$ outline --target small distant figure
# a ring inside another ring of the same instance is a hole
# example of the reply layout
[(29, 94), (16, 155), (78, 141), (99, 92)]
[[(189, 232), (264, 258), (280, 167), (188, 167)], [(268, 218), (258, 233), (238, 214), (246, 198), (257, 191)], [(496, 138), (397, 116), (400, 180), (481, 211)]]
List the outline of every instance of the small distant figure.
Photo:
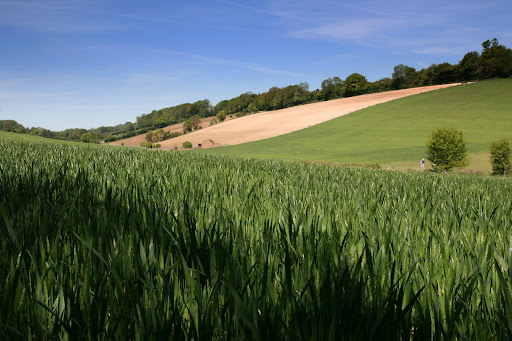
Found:
[(424, 168), (425, 164), (424, 158), (422, 158), (421, 162), (420, 160), (421, 166), (421, 168)]

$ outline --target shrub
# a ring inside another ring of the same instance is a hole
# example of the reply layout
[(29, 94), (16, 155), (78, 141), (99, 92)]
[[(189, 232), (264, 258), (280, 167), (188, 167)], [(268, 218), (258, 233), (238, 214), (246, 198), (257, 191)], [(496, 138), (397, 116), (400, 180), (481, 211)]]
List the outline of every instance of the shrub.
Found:
[(463, 135), (462, 131), (458, 130), (453, 127), (442, 127), (433, 132), (427, 143), (427, 150), (428, 160), (432, 162), (438, 170), (444, 170), (448, 171), (456, 167), (462, 167), (466, 166), (468, 162), (467, 153), (467, 141)]
[(183, 124), (183, 129), (184, 133), (190, 132), (194, 130), (197, 130), (201, 121), (201, 117), (198, 115), (194, 115), (186, 120)]
[(145, 140), (150, 143), (153, 142), (154, 134), (154, 132), (150, 131), (146, 133)]
[(226, 114), (224, 110), (222, 110), (218, 112), (216, 116), (219, 122), (223, 122), (226, 118)]
[(152, 148), (152, 143), (148, 142), (144, 142), (146, 141), (142, 142), (141, 141), (140, 147), (147, 148)]
[(80, 138), (80, 142), (89, 143), (99, 143), (98, 139), (91, 133), (83, 133)]
[(181, 133), (177, 132), (164, 131), (163, 129), (157, 129), (159, 130), (151, 131), (147, 132), (145, 139), (149, 142), (154, 143), (170, 139), (181, 135)]
[(106, 136), (104, 140), (106, 142), (112, 142), (117, 140), (117, 137), (110, 134), (108, 136), (107, 134), (107, 138)]
[(192, 143), (188, 141), (184, 141), (183, 144), (183, 148), (192, 148)]
[(509, 140), (503, 138), (503, 140), (492, 142), (490, 148), (490, 157), (493, 170), (493, 174), (501, 174), (506, 175), (507, 172), (510, 172), (511, 168), (511, 150)]

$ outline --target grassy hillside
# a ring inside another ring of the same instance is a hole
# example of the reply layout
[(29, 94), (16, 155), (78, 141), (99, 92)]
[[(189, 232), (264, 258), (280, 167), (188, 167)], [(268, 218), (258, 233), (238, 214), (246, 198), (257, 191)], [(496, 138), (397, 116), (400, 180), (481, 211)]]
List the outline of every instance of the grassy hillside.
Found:
[(59, 140), (32, 135), (26, 134), (13, 133), (13, 132), (0, 131), (0, 139), (9, 139), (17, 141), (34, 142), (41, 142), (57, 144), (75, 144), (78, 142)]
[(474, 155), (471, 167), (478, 170), (485, 170), (489, 167), (486, 154), (491, 141), (506, 138), (512, 139), (512, 79), (500, 79), (433, 91), (397, 100), (362, 110), (316, 126), (285, 135), (265, 140), (234, 146), (211, 149), (206, 152), (232, 155), (298, 161), (369, 164), (373, 163), (388, 164), (398, 163), (417, 166), (421, 157), (426, 157), (425, 152), (426, 140), (434, 129), (443, 126), (453, 126), (462, 130), (469, 141), (469, 153)]

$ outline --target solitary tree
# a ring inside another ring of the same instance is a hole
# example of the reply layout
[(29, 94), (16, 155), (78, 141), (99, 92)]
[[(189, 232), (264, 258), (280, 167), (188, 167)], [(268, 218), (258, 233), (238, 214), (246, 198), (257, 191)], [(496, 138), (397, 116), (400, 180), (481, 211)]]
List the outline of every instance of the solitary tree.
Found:
[(456, 167), (462, 167), (466, 166), (468, 162), (467, 153), (467, 141), (463, 135), (462, 131), (458, 130), (453, 127), (441, 127), (433, 132), (427, 143), (427, 159), (434, 164), (437, 170), (444, 170), (448, 171)]
[(493, 170), (493, 174), (501, 174), (506, 175), (507, 172), (510, 172), (511, 168), (511, 150), (509, 140), (503, 138), (503, 140), (492, 142), (490, 149), (490, 154), (491, 162)]

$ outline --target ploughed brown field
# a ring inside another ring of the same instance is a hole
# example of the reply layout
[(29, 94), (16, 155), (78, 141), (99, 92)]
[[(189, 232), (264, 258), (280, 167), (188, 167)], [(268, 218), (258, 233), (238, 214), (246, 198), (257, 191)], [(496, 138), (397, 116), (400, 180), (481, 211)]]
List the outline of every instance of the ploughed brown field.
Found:
[[(210, 147), (212, 141), (217, 145), (233, 145), (260, 140), (288, 133), (321, 123), (367, 107), (416, 94), (453, 86), (461, 83), (431, 86), (407, 89), (371, 94), (339, 99), (293, 107), (274, 111), (256, 113), (239, 118), (229, 119), (221, 123), (209, 127), (211, 117), (203, 119), (201, 123), (202, 129), (165, 141), (158, 142), (163, 149), (181, 148), (184, 141), (190, 141), (194, 147), (203, 142), (202, 147)], [(145, 134), (109, 143), (113, 145), (138, 146), (145, 140)], [(175, 131), (182, 132), (182, 123), (162, 128), (167, 131)]]

